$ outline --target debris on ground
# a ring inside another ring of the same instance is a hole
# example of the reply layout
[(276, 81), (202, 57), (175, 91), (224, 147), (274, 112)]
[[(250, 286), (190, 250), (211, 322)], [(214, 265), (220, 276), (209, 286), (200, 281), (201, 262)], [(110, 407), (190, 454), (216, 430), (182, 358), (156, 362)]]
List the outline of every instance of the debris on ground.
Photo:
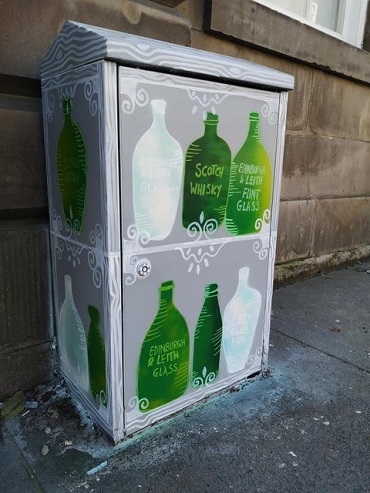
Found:
[(41, 450), (41, 455), (45, 456), (46, 455), (49, 453), (49, 447), (47, 445), (43, 445), (42, 449)]
[(11, 419), (21, 414), (25, 410), (26, 406), (26, 397), (22, 391), (18, 391), (11, 397), (4, 402), (2, 406), (1, 412), (1, 416), (5, 419)]
[(88, 471), (87, 470), (87, 475), (92, 475), (100, 471), (108, 465), (107, 461), (104, 461), (94, 468), (93, 468)]

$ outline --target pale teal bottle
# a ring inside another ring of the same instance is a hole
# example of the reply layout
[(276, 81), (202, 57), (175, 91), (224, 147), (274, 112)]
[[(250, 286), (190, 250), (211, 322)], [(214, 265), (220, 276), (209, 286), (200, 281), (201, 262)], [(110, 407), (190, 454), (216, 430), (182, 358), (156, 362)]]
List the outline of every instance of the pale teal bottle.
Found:
[(183, 152), (179, 143), (171, 136), (166, 127), (165, 116), (166, 100), (152, 100), (151, 104), (153, 116), (152, 124), (137, 143), (133, 156), (133, 194), (135, 223), (139, 233), (148, 235), (151, 240), (163, 240), (169, 235), (173, 227), (179, 202), (183, 167)]
[(82, 390), (88, 391), (88, 359), (86, 338), (84, 328), (73, 298), (72, 285), (72, 280), (70, 276), (66, 274), (65, 279), (65, 299), (60, 310), (59, 323), (59, 334), (61, 367), (68, 377)]
[(233, 373), (243, 370), (246, 366), (250, 353), (257, 325), (261, 307), (261, 295), (259, 291), (248, 286), (249, 268), (245, 267), (239, 270), (239, 281), (237, 289), (233, 297), (226, 307), (224, 312), (223, 321), (223, 348), (228, 372)]

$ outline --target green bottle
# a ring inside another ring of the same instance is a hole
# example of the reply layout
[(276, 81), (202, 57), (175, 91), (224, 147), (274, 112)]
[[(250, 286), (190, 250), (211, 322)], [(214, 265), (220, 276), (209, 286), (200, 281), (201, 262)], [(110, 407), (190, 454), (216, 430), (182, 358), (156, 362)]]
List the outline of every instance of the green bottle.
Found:
[(205, 288), (204, 303), (196, 327), (194, 339), (194, 354), (193, 361), (192, 382), (194, 387), (201, 387), (211, 382), (217, 377), (219, 370), (220, 353), (222, 336), (222, 319), (219, 306), (218, 297), (218, 284), (208, 284)]
[(265, 211), (270, 211), (272, 190), (272, 172), (271, 163), (260, 136), (260, 120), (259, 113), (252, 112), (249, 116), (249, 130), (247, 138), (233, 160), (231, 168), (229, 191), (226, 212), (226, 227), (228, 232), (233, 235), (237, 235), (257, 233), (261, 228), (263, 220), (268, 221), (269, 214)]
[(138, 378), (137, 391), (139, 402), (139, 409), (143, 412), (152, 410), (173, 401), (183, 395), (188, 385), (189, 373), (189, 334), (186, 321), (174, 305), (172, 300), (174, 285), (173, 281), (165, 281), (160, 288), (160, 300), (158, 312), (142, 344), (137, 374)]
[(227, 143), (217, 135), (218, 116), (207, 112), (204, 135), (190, 145), (187, 151), (185, 161), (185, 169), (183, 189), (183, 205), (182, 218), (183, 226), (187, 229), (192, 222), (200, 223), (205, 230), (207, 220), (215, 220), (217, 223), (216, 227), (220, 226), (224, 219), (228, 192), (231, 160), (231, 152)]
[(100, 328), (100, 312), (93, 306), (89, 305), (88, 310), (91, 321), (87, 341), (88, 360), (90, 388), (92, 394), (97, 404), (101, 404), (106, 407), (107, 405), (107, 394), (106, 373), (105, 350), (105, 345)]
[(62, 101), (62, 111), (64, 115), (64, 125), (60, 134), (57, 147), (57, 170), (59, 186), (62, 198), (64, 214), (67, 222), (74, 231), (80, 232), (82, 228), (85, 203), (86, 189), (86, 166), (87, 162), (86, 147), (83, 135), (77, 123), (72, 119), (71, 114), (72, 103), (70, 97)]

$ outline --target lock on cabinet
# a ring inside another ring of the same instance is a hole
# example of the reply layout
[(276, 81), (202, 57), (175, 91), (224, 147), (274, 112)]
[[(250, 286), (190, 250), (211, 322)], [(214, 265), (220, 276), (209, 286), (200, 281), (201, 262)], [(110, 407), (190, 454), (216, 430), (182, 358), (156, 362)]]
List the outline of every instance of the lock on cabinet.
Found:
[(266, 368), (286, 110), (287, 91), (293, 87), (293, 77), (248, 62), (68, 21), (42, 64), (42, 84), (54, 290), (60, 369), (73, 393), (116, 442), (137, 431)]

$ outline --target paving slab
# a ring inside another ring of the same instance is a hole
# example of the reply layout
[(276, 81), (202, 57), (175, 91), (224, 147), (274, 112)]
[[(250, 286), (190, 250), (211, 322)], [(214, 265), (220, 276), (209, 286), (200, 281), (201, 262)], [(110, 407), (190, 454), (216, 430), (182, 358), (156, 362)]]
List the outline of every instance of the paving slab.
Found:
[(291, 337), (365, 369), (370, 370), (370, 263), (363, 263), (336, 271), (332, 272), (288, 286), (275, 290), (273, 300), (273, 313), (271, 327)]
[(33, 472), (25, 460), (21, 452), (18, 448), (13, 438), (2, 420), (0, 422), (0, 491), (12, 493), (37, 492), (43, 491), (39, 486), (38, 482)]

